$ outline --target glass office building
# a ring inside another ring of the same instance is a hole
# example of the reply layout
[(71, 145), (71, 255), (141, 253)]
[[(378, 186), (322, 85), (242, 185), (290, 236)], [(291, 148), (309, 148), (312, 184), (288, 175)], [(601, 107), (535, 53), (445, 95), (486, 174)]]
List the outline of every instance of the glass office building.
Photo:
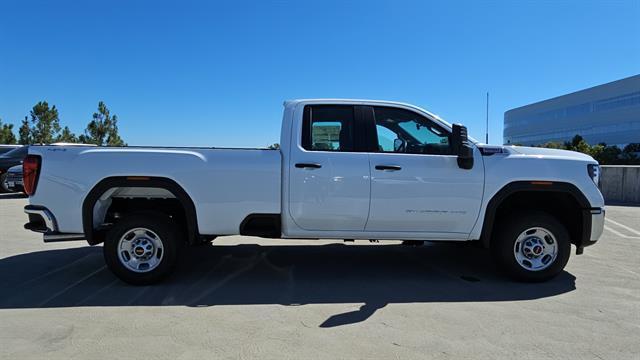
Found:
[(505, 112), (503, 138), (505, 144), (538, 145), (550, 142), (561, 142), (570, 141), (576, 134), (580, 135), (591, 145), (602, 143), (609, 145), (617, 145), (621, 147), (629, 143), (640, 143), (640, 74), (623, 79), (561, 96), (513, 109)]

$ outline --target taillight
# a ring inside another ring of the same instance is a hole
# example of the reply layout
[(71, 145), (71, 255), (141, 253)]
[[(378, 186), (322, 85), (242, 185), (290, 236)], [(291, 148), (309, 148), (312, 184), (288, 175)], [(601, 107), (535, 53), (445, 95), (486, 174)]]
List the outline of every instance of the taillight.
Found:
[(41, 159), (40, 156), (34, 155), (27, 155), (23, 162), (23, 184), (24, 190), (27, 195), (32, 195), (35, 193), (39, 175)]

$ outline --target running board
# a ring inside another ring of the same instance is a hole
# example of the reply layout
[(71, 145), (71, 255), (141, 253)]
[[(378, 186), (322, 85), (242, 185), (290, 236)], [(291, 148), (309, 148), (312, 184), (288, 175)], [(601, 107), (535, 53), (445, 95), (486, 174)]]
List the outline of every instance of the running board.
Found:
[(45, 243), (56, 242), (70, 241), (85, 240), (86, 238), (84, 234), (80, 233), (53, 233), (47, 234), (43, 234), (43, 239)]

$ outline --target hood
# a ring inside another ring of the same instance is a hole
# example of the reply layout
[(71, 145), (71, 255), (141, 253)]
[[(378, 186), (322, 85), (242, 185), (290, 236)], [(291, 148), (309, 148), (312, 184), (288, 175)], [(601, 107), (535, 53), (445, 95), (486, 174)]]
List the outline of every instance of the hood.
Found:
[(530, 156), (534, 156), (542, 158), (548, 158), (565, 159), (585, 161), (596, 163), (596, 162), (591, 156), (578, 152), (566, 150), (545, 148), (532, 147), (514, 146), (508, 146), (504, 147), (510, 150), (514, 153)]

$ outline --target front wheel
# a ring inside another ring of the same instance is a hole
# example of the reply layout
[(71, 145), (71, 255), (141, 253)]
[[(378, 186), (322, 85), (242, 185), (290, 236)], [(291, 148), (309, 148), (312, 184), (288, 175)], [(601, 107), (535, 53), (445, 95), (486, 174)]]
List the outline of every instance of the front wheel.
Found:
[(529, 282), (537, 282), (549, 280), (559, 274), (567, 264), (571, 248), (569, 235), (565, 227), (553, 217), (543, 212), (529, 212), (512, 217), (499, 227), (497, 236), (491, 244), (492, 251), (497, 264), (508, 275), (517, 280)]
[(168, 275), (173, 269), (176, 263), (179, 237), (171, 221), (162, 215), (140, 214), (128, 216), (114, 225), (108, 232), (104, 243), (103, 252), (106, 264), (115, 275), (125, 282), (135, 285), (146, 285), (156, 283)]

